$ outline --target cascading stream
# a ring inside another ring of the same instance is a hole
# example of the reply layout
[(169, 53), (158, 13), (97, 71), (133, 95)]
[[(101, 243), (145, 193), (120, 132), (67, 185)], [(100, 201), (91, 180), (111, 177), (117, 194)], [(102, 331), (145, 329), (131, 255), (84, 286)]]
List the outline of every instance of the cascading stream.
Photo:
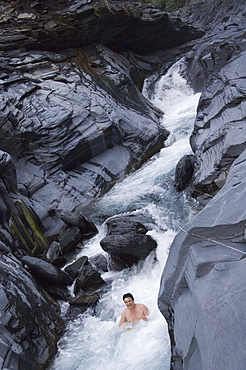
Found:
[[(173, 186), (174, 173), (177, 162), (184, 155), (190, 153), (189, 138), (193, 125), (200, 94), (194, 94), (181, 75), (184, 64), (182, 60), (171, 67), (167, 73), (159, 79), (152, 94), (152, 103), (165, 112), (162, 123), (171, 133), (166, 147), (139, 170), (127, 177), (91, 206), (89, 216), (95, 222), (117, 215), (136, 214), (146, 219), (152, 224), (152, 229), (149, 233), (158, 243), (156, 252), (149, 255), (146, 260), (131, 268), (118, 272), (111, 271), (102, 276), (109, 284), (108, 291), (102, 296), (95, 310), (89, 309), (70, 323), (66, 333), (59, 343), (59, 353), (52, 366), (52, 370), (145, 370), (168, 370), (170, 366), (170, 345), (166, 322), (157, 307), (157, 299), (162, 271), (166, 261), (170, 245), (179, 228), (184, 225), (195, 212), (195, 201), (189, 198), (185, 192), (177, 193)], [(118, 328), (118, 322), (124, 306), (122, 295), (128, 291), (134, 295), (136, 303), (144, 303), (150, 309), (150, 317), (148, 322), (140, 321), (131, 331), (126, 332)], [(85, 255), (91, 257), (100, 253), (106, 254), (100, 247), (100, 241), (106, 233), (104, 221), (99, 227), (99, 234), (89, 241), (78, 257)], [(147, 94), (144, 87), (143, 94)]]

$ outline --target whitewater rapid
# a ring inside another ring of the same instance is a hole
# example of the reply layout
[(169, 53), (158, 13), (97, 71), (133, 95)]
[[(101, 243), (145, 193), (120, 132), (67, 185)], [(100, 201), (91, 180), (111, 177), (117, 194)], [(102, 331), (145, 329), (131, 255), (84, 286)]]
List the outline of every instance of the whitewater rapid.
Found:
[[(184, 192), (178, 194), (173, 186), (175, 167), (182, 155), (191, 153), (189, 142), (189, 136), (192, 130), (199, 98), (199, 94), (194, 94), (183, 77), (184, 61), (179, 61), (170, 68), (168, 72), (157, 81), (155, 89), (151, 94), (151, 102), (165, 113), (161, 124), (171, 132), (165, 147), (139, 170), (129, 175), (121, 182), (117, 184), (105, 195), (94, 203), (89, 209), (89, 216), (97, 225), (99, 233), (87, 243), (77, 258), (85, 255), (92, 257), (98, 254), (107, 254), (100, 248), (100, 241), (106, 234), (105, 220), (116, 215), (135, 214), (147, 218), (153, 229), (147, 233), (157, 241), (157, 248), (156, 253), (152, 252), (145, 261), (141, 261), (137, 266), (118, 272), (112, 271), (101, 275), (108, 283), (108, 290), (101, 298), (95, 309), (89, 309), (74, 320), (70, 322), (65, 334), (59, 343), (58, 354), (50, 369), (55, 370), (170, 370), (170, 345), (166, 321), (158, 310), (157, 303), (161, 275), (166, 262), (169, 248), (177, 232), (192, 216), (196, 210), (195, 202)], [(127, 292), (131, 292), (135, 298), (135, 302), (144, 303), (150, 310), (149, 322), (140, 321), (130, 332), (126, 332), (117, 327), (124, 304), (121, 296)], [(142, 92), (146, 96), (150, 96), (147, 90), (148, 79)], [(69, 305), (63, 304), (62, 308), (64, 315)]]

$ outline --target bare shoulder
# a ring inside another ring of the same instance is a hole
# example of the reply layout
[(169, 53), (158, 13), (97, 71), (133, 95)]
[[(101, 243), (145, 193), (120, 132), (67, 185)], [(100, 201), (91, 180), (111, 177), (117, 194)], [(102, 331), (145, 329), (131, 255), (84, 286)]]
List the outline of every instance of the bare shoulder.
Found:
[(144, 311), (146, 311), (147, 310), (148, 312), (148, 308), (143, 304), (137, 304), (138, 308)]
[(125, 315), (127, 311), (127, 308), (125, 308), (122, 312), (122, 316), (126, 316)]
[(136, 305), (141, 308), (146, 307), (147, 308), (144, 304), (138, 303)]

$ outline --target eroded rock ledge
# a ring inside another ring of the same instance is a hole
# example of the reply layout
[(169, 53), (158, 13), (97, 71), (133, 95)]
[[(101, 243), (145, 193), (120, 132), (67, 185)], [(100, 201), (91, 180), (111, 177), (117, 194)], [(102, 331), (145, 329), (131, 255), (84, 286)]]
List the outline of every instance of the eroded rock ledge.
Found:
[[(69, 316), (75, 317), (89, 306), (95, 304), (105, 289), (105, 283), (101, 277), (101, 271), (107, 271), (107, 257), (99, 256), (92, 261), (82, 257), (73, 263), (73, 256), (83, 247), (83, 241), (97, 232), (96, 227), (85, 216), (82, 211), (86, 205), (109, 189), (114, 183), (130, 171), (136, 168), (162, 148), (168, 135), (167, 131), (160, 126), (161, 112), (150, 104), (140, 92), (145, 77), (192, 48), (192, 40), (204, 34), (175, 16), (169, 15), (153, 7), (133, 1), (81, 1), (58, 0), (26, 1), (0, 1), (0, 89), (1, 93), (0, 104), (0, 208), (1, 326), (1, 341), (3, 345), (0, 349), (1, 364), (5, 368), (22, 368), (42, 369), (47, 367), (56, 350), (56, 343), (64, 328), (56, 300), (62, 300), (70, 303)], [(146, 240), (146, 250), (135, 256), (127, 249), (127, 259), (132, 263), (145, 257), (157, 245), (149, 236), (137, 235), (138, 239)], [(135, 237), (131, 235), (127, 242), (127, 247)], [(74, 281), (74, 291), (71, 297), (71, 285)], [(62, 269), (68, 261), (70, 265)]]
[[(187, 57), (191, 67), (191, 82), (196, 90), (202, 90), (193, 133), (191, 137), (191, 144), (194, 154), (193, 158), (194, 174), (176, 183), (176, 188), (180, 190), (190, 182), (197, 199), (206, 207), (179, 232), (171, 245), (168, 259), (163, 273), (159, 295), (159, 308), (167, 320), (172, 347), (171, 370), (185, 370), (243, 369), (246, 365), (244, 348), (239, 344), (244, 342), (244, 335), (246, 328), (244, 304), (245, 288), (246, 224), (246, 133), (245, 128), (246, 112), (245, 27), (246, 21), (245, 2), (236, 0), (232, 2), (212, 2), (203, 6), (204, 14), (193, 13), (193, 21), (203, 25), (208, 32), (207, 37), (199, 41)], [(177, 179), (186, 168), (192, 169), (188, 162), (189, 157), (181, 160), (177, 169)]]

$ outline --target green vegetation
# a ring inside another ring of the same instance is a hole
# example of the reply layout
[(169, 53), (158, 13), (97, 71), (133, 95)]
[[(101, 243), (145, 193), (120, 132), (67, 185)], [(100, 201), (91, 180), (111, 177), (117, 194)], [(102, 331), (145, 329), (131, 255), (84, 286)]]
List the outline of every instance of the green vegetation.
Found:
[(12, 235), (18, 239), (20, 246), (31, 256), (38, 256), (44, 252), (48, 248), (49, 244), (46, 238), (43, 234), (40, 228), (38, 219), (32, 208), (28, 207), (23, 201), (19, 200), (15, 203), (16, 209), (12, 211), (9, 223)]
[(173, 12), (177, 10), (178, 9), (183, 7), (191, 2), (191, 0), (152, 0), (151, 3), (161, 8), (166, 11), (171, 12)]
[[(194, 3), (195, 0), (140, 0), (140, 2), (157, 6), (165, 11), (169, 12), (173, 12), (189, 4)], [(113, 1), (109, 0), (100, 0), (97, 6), (94, 6), (94, 11), (97, 17), (102, 18), (107, 17), (110, 13), (114, 14), (115, 12)], [(137, 8), (134, 4), (129, 1), (125, 5), (122, 1), (117, 6), (124, 10), (127, 15), (137, 18), (140, 14)]]

